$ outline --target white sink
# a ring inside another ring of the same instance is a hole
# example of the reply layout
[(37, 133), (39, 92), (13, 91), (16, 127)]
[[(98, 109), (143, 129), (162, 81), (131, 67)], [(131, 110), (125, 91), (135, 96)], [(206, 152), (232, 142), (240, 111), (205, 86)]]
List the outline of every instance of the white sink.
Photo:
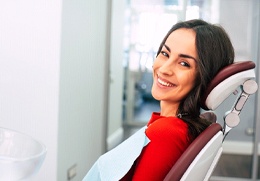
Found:
[(16, 181), (28, 178), (37, 173), (41, 166), (43, 162), (46, 155), (46, 147), (41, 143), (29, 136), (12, 130), (0, 127), (0, 181)]

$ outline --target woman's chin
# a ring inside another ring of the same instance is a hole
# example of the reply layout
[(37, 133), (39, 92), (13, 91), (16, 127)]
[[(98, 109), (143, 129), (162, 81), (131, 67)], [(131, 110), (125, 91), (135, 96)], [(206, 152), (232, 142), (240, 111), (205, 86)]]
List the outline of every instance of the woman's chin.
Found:
[(153, 98), (158, 101), (161, 101), (162, 99), (162, 95), (157, 95), (159, 94), (155, 93), (152, 91), (151, 93)]

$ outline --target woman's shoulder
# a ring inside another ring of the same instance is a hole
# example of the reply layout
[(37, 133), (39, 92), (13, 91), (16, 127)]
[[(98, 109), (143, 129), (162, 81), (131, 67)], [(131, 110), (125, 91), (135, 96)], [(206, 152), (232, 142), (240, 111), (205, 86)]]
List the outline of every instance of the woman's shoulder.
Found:
[(153, 125), (157, 127), (167, 127), (169, 129), (175, 129), (180, 127), (183, 128), (187, 128), (188, 126), (186, 122), (181, 119), (177, 117), (161, 117), (150, 124), (147, 126)]
[(149, 126), (154, 123), (161, 125), (170, 124), (175, 124), (179, 125), (177, 124), (185, 125), (186, 123), (181, 119), (177, 117), (169, 116), (170, 117), (162, 116), (161, 116), (159, 112), (153, 112), (149, 121), (147, 124), (147, 126)]
[(188, 124), (181, 119), (176, 117), (162, 117), (164, 118), (160, 118), (148, 125), (147, 130), (146, 128), (146, 133), (149, 139), (150, 138), (155, 138), (153, 137), (159, 138), (163, 138), (168, 139), (168, 136), (171, 140), (174, 136), (174, 138), (179, 137), (185, 137), (185, 140), (188, 133)]

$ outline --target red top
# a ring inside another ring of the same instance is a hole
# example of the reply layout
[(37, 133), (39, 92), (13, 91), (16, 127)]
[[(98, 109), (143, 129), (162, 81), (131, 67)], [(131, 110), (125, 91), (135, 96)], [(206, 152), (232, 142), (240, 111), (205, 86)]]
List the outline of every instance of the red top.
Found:
[(130, 170), (121, 180), (122, 181), (130, 180), (137, 181), (142, 181), (146, 180), (153, 181), (163, 180), (172, 167), (184, 151), (189, 145), (188, 138), (188, 127), (186, 123), (182, 120), (178, 118), (174, 117), (166, 117), (160, 116), (160, 113), (153, 113), (150, 120), (147, 125), (148, 127), (145, 132), (147, 136), (151, 141), (143, 149), (140, 155)]

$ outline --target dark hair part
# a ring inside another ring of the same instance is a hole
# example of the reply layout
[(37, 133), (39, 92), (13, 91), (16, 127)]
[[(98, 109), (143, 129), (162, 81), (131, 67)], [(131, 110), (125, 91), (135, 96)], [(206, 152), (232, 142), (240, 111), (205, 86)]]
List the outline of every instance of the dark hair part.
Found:
[(208, 23), (202, 20), (190, 20), (188, 21), (180, 22), (174, 25), (169, 31), (164, 38), (158, 50), (157, 55), (160, 54), (161, 50), (167, 39), (170, 34), (174, 31), (181, 28), (192, 29), (196, 34), (196, 38), (195, 43), (198, 56), (198, 61), (196, 82), (194, 88), (180, 104), (178, 109), (177, 114), (182, 115), (181, 118), (188, 124), (189, 130), (189, 137), (190, 141), (196, 138), (210, 123), (210, 122), (200, 117), (201, 99), (209, 83), (214, 77), (220, 69), (234, 62), (234, 49), (227, 33), (221, 26)]

